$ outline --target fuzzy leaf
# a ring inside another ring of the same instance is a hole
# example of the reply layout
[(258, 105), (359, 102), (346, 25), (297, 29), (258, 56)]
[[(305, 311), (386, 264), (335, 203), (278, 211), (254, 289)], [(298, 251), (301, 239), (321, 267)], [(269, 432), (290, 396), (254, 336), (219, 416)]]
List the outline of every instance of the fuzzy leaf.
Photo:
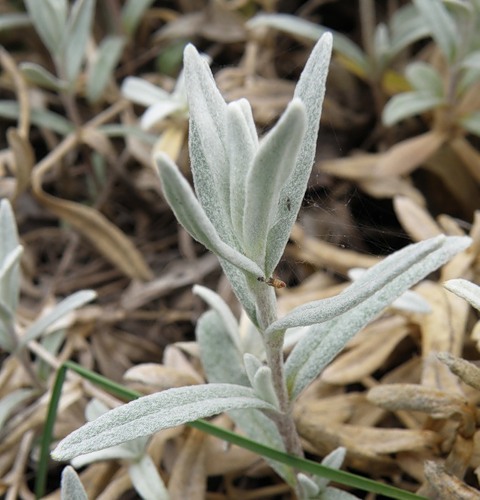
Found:
[(96, 298), (96, 292), (89, 290), (83, 290), (75, 293), (66, 298), (56, 305), (54, 309), (31, 325), (27, 330), (21, 341), (21, 345), (24, 345), (30, 341), (35, 339), (43, 333), (48, 327), (73, 310), (80, 307)]
[(409, 45), (419, 40), (428, 36), (430, 32), (428, 28), (425, 24), (421, 16), (418, 15), (418, 10), (412, 5), (408, 4), (396, 10), (391, 19), (390, 24), (392, 42), (391, 51), (391, 55), (394, 56), (398, 54)]
[(453, 19), (444, 5), (440, 0), (414, 0), (414, 4), (421, 16), (425, 25), (429, 27), (431, 35), (437, 44), (449, 63), (453, 63), (456, 55), (457, 48), (460, 38), (457, 32), (457, 28)]
[(125, 4), (122, 9), (122, 27), (125, 33), (129, 35), (133, 34), (141, 20), (145, 12), (150, 6), (153, 2), (153, 0), (128, 0)]
[(62, 472), (61, 487), (61, 500), (88, 500), (88, 497), (84, 488), (75, 470), (70, 466), (66, 466)]
[(9, 13), (3, 12), (0, 18), (0, 32), (9, 30), (22, 28), (31, 25), (32, 23), (29, 16), (23, 13)]
[(78, 76), (85, 53), (86, 44), (91, 33), (92, 22), (95, 4), (95, 0), (76, 0), (71, 10), (67, 24), (61, 63), (62, 65), (62, 75), (69, 83), (73, 84)]
[(444, 287), (451, 292), (464, 299), (468, 302), (475, 308), (480, 311), (480, 287), (472, 282), (462, 279), (452, 279), (444, 283)]
[(234, 343), (240, 350), (239, 339), (239, 326), (237, 321), (231, 310), (222, 298), (221, 296), (208, 288), (196, 284), (193, 288), (193, 293), (201, 297), (211, 308), (217, 312), (221, 319), (226, 330)]
[(130, 464), (128, 468), (129, 475), (132, 481), (133, 486), (143, 500), (169, 500), (170, 496), (152, 459), (147, 453), (141, 457), (141, 459)]
[(257, 408), (275, 410), (273, 406), (257, 398), (252, 389), (238, 385), (228, 384), (210, 384), (177, 388), (146, 396), (114, 409), (95, 420), (88, 423), (62, 440), (52, 453), (52, 457), (56, 460), (68, 460), (76, 456), (113, 446), (140, 437), (150, 435), (165, 428), (174, 427), (203, 417), (207, 417), (233, 409), (250, 408)]
[(112, 75), (113, 71), (119, 60), (126, 42), (126, 38), (119, 36), (107, 36), (101, 43), (97, 50), (95, 60), (88, 73), (87, 82), (86, 95), (90, 103), (96, 102), (102, 95)]
[(262, 142), (246, 178), (244, 215), (243, 220), (243, 242), (245, 252), (263, 268), (264, 264), (268, 230), (272, 227), (277, 212), (281, 190), (294, 168), (296, 158), (304, 136), (306, 121), (305, 105), (298, 99), (294, 99), (289, 105), (282, 117)]
[(66, 26), (67, 10), (67, 0), (45, 0), (41, 2), (37, 0), (25, 0), (25, 2), (30, 18), (35, 27), (35, 29), (53, 57), (60, 53)]
[(22, 388), (24, 389), (17, 389), (10, 392), (0, 399), (0, 429), (3, 429), (6, 422), (9, 417), (16, 409), (22, 405), (27, 401), (38, 395), (36, 390), (32, 389)]
[[(239, 268), (256, 276), (262, 276), (263, 272), (254, 262), (224, 242), (220, 237), (195, 196), (191, 187), (181, 174), (176, 166), (165, 153), (158, 153), (155, 158), (163, 188), (163, 192), (177, 219), (193, 237), (211, 251)], [(210, 181), (211, 185), (215, 183)]]
[(424, 112), (435, 108), (443, 104), (443, 98), (436, 95), (431, 91), (417, 91), (407, 92), (396, 95), (390, 99), (384, 108), (382, 115), (382, 121), (386, 126), (390, 126), (404, 119)]
[(389, 304), (406, 290), (470, 245), (472, 241), (467, 237), (446, 237), (442, 235), (407, 247), (395, 253), (371, 268), (357, 281), (339, 295), (330, 299), (313, 302), (297, 308), (282, 319), (272, 324), (270, 333), (293, 326), (315, 324), (293, 349), (286, 363), (286, 376), (289, 393), (292, 400), (315, 379), (355, 334), (372, 320)]
[(270, 27), (299, 37), (317, 41), (326, 33), (331, 33), (333, 36), (333, 49), (344, 57), (352, 62), (358, 68), (366, 72), (367, 70), (367, 60), (365, 55), (358, 46), (347, 37), (338, 32), (317, 24), (311, 22), (293, 15), (285, 14), (259, 14), (247, 22), (247, 26), (251, 29), (262, 27)]
[(161, 88), (143, 79), (136, 77), (127, 77), (123, 82), (121, 88), (122, 95), (128, 99), (138, 104), (145, 106), (150, 106), (162, 101), (171, 99), (171, 95)]
[(227, 108), (227, 150), (230, 172), (230, 214), (233, 230), (240, 236), (243, 232), (244, 214), (246, 198), (246, 180), (248, 172), (253, 162), (256, 151), (258, 147), (258, 138), (253, 120), (250, 104), (244, 99), (230, 103)]
[(6, 198), (0, 201), (0, 298), (4, 303), (13, 312), (17, 309), (20, 281), (20, 271), (19, 260), (22, 252), (22, 248), (19, 243), (18, 235), (15, 217), (10, 203)]
[(195, 190), (201, 205), (222, 239), (231, 246), (234, 242), (228, 210), (230, 205), (229, 172), (226, 143), (227, 139), (226, 124), (226, 114), (227, 106), (217, 87), (209, 66), (206, 60), (200, 56), (195, 48), (191, 45), (187, 45), (184, 52), (184, 65), (185, 85), (187, 93), (190, 115), (189, 145), (191, 161), (191, 168), (194, 178)]
[(268, 235), (266, 250), (265, 272), (267, 277), (271, 276), (279, 261), (289, 238), (292, 226), (295, 221), (304, 196), (314, 159), (321, 112), (325, 90), (325, 86), (331, 54), (332, 42), (332, 37), (330, 33), (325, 33), (316, 44), (301, 75), (295, 90), (294, 97), (298, 98), (303, 102), (307, 115), (307, 128), (300, 148), (295, 167), (286, 184), (281, 191), (279, 198), (279, 202), (275, 223)]
[(436, 68), (430, 64), (418, 61), (412, 63), (407, 66), (405, 73), (408, 80), (416, 90), (426, 92), (435, 95), (440, 98), (443, 96), (444, 91), (442, 77)]
[(65, 91), (68, 87), (68, 83), (65, 81), (59, 79), (44, 68), (37, 64), (28, 62), (20, 63), (20, 68), (22, 72), (26, 77), (30, 81), (42, 87), (53, 90), (58, 91)]
[(212, 383), (228, 383), (240, 385), (248, 387), (250, 385), (243, 364), (242, 354), (231, 338), (227, 333), (225, 324), (217, 311), (208, 311), (201, 316), (197, 323), (196, 330), (196, 338), (200, 348), (200, 355), (203, 367), (207, 376), (208, 381)]
[[(285, 451), (284, 443), (273, 421), (260, 411), (252, 408), (248, 408), (243, 410), (232, 410), (227, 413), (249, 438), (253, 440), (277, 450)], [(295, 475), (293, 469), (282, 463), (276, 462), (270, 459), (265, 459), (270, 465), (290, 486), (294, 487), (296, 483)]]
[(249, 317), (254, 324), (257, 324), (256, 315), (256, 309), (253, 294), (247, 282), (245, 273), (236, 266), (224, 259), (220, 259), (221, 266), (231, 285), (236, 296)]

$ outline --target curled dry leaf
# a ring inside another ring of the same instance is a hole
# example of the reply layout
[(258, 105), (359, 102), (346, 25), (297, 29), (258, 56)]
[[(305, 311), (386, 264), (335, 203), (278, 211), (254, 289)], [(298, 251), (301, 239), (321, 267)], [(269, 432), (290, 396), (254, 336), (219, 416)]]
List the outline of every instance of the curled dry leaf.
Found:
[(467, 486), (462, 480), (447, 472), (442, 465), (428, 460), (425, 464), (425, 476), (428, 482), (428, 486), (424, 486), (418, 493), (421, 495), (428, 495), (429, 498), (468, 500), (478, 500), (478, 490)]
[(461, 380), (475, 389), (480, 390), (480, 368), (470, 362), (446, 352), (442, 352), (437, 354), (438, 359), (444, 363), (454, 374), (461, 378)]
[(432, 309), (431, 314), (418, 316), (417, 321), (420, 327), (422, 335), (422, 355), (424, 362), (424, 367), (422, 377), (423, 384), (438, 389), (459, 393), (458, 382), (444, 366), (430, 356), (440, 352), (448, 352), (459, 357), (463, 347), (467, 318), (469, 307), (465, 301), (447, 291), (439, 284), (429, 281), (424, 281), (415, 290), (428, 301)]
[(466, 399), (456, 394), (451, 394), (435, 389), (413, 384), (386, 384), (381, 386), (377, 386), (369, 390), (367, 397), (370, 402), (390, 411), (406, 410), (423, 412), (437, 419), (447, 419), (456, 416), (461, 416), (467, 418), (472, 418), (472, 409)]
[(154, 276), (140, 253), (126, 235), (97, 210), (80, 204), (55, 197), (44, 192), (42, 188), (36, 187), (35, 194), (39, 201), (56, 215), (70, 224), (89, 240), (103, 255), (129, 277), (144, 280), (149, 280)]
[(365, 464), (361, 467), (362, 471), (368, 468), (373, 463), (377, 464), (381, 460), (385, 460), (385, 465), (389, 464), (388, 454), (414, 450), (430, 450), (439, 444), (439, 437), (437, 433), (427, 430), (394, 429), (374, 428), (363, 426), (322, 422), (317, 422), (313, 419), (309, 421), (301, 419), (298, 423), (301, 436), (309, 442), (319, 453), (324, 453), (327, 448), (333, 449), (339, 446), (347, 447), (351, 456), (365, 459)]

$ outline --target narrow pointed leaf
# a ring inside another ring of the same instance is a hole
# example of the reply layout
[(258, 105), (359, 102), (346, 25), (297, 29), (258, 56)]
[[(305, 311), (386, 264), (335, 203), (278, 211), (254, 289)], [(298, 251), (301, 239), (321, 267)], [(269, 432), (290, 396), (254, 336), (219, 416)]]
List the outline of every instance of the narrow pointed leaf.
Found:
[(449, 63), (453, 64), (460, 39), (453, 19), (444, 5), (441, 0), (414, 0), (414, 5), (418, 10), (424, 22), (430, 29), (430, 33)]
[(188, 45), (184, 52), (184, 65), (185, 85), (187, 93), (190, 115), (189, 145), (191, 161), (191, 167), (194, 179), (196, 194), (208, 217), (224, 241), (229, 244), (233, 244), (233, 237), (228, 209), (229, 205), (229, 174), (226, 143), (227, 139), (226, 126), (226, 114), (227, 106), (217, 87), (209, 66), (205, 59), (201, 57), (192, 45)]
[(88, 497), (79, 477), (76, 472), (71, 466), (66, 466), (62, 472), (61, 487), (61, 500), (88, 500)]
[(462, 279), (453, 279), (444, 283), (444, 287), (451, 292), (464, 299), (468, 302), (475, 308), (480, 311), (480, 287), (472, 282)]
[(396, 252), (364, 272), (361, 276), (339, 295), (325, 299), (307, 303), (294, 309), (285, 316), (271, 325), (267, 333), (274, 331), (300, 326), (307, 326), (327, 321), (352, 309), (392, 281), (392, 279), (401, 277), (411, 266), (422, 261), (445, 244), (446, 238), (443, 234), (437, 237), (412, 245), (409, 245), (401, 250)]
[(25, 62), (20, 64), (20, 68), (22, 72), (26, 77), (30, 81), (45, 88), (58, 91), (65, 91), (68, 87), (68, 83), (65, 81), (59, 79), (44, 68), (36, 63)]
[(107, 36), (101, 43), (98, 49), (95, 60), (88, 73), (86, 93), (89, 102), (96, 102), (102, 95), (122, 54), (123, 47), (125, 46), (126, 41), (125, 37), (117, 36)]
[(84, 290), (75, 293), (65, 299), (55, 306), (55, 308), (28, 328), (25, 335), (22, 339), (21, 344), (24, 345), (28, 342), (35, 339), (43, 333), (48, 327), (73, 310), (82, 306), (96, 298), (96, 292), (89, 290)]
[(123, 442), (143, 436), (148, 436), (162, 429), (177, 426), (204, 417), (210, 416), (234, 409), (249, 408), (257, 408), (275, 410), (273, 406), (257, 398), (251, 388), (229, 384), (208, 384), (210, 385), (192, 386), (172, 389), (140, 398), (125, 405), (116, 408), (78, 429), (61, 441), (51, 455), (56, 460), (68, 460), (76, 456), (119, 444)]
[(20, 272), (19, 263), (23, 250), (23, 246), (18, 246), (7, 255), (3, 261), (0, 261), (0, 299), (5, 306), (14, 314), (18, 303), (19, 290), (20, 284)]
[(45, 0), (40, 2), (37, 0), (24, 0), (31, 20), (34, 25), (36, 30), (43, 42), (50, 52), (53, 57), (57, 55), (61, 49), (66, 25), (67, 7), (67, 0)]
[(200, 356), (207, 378), (210, 383), (228, 383), (240, 385), (248, 387), (250, 385), (244, 369), (242, 354), (231, 338), (227, 333), (224, 325), (219, 314), (215, 311), (208, 311), (200, 317), (197, 323), (195, 331), (198, 344), (200, 348)]
[(202, 207), (196, 198), (190, 186), (167, 155), (160, 153), (155, 157), (165, 196), (177, 219), (193, 237), (211, 251), (238, 267), (257, 276), (262, 276), (263, 272), (255, 263), (221, 240), (215, 228), (205, 213)]
[(245, 203), (246, 182), (247, 174), (253, 162), (258, 145), (258, 137), (256, 133), (252, 134), (251, 123), (252, 118), (247, 118), (249, 111), (251, 117), (250, 105), (245, 99), (229, 103), (227, 110), (227, 151), (230, 174), (230, 214), (233, 230), (240, 236), (243, 232), (243, 227)]
[(315, 46), (309, 58), (296, 87), (294, 96), (302, 100), (307, 112), (307, 127), (299, 152), (294, 170), (280, 194), (280, 203), (278, 207), (275, 224), (271, 229), (268, 236), (265, 274), (271, 275), (279, 262), (290, 235), (292, 226), (295, 221), (302, 202), (313, 163), (316, 147), (321, 112), (325, 90), (325, 86), (331, 54), (332, 42), (332, 37), (330, 33), (325, 33)]
[(14, 214), (10, 202), (5, 198), (0, 201), (0, 262), (2, 262), (10, 252), (14, 250), (19, 246), (18, 233)]
[(162, 101), (170, 99), (170, 94), (161, 88), (143, 79), (136, 77), (127, 77), (123, 82), (121, 88), (122, 95), (128, 99), (138, 104), (145, 106), (150, 106)]
[(0, 203), (0, 298), (9, 309), (13, 312), (17, 309), (20, 281), (20, 270), (19, 261), (22, 252), (22, 248), (19, 244), (18, 234), (15, 217), (10, 203), (7, 199), (3, 199)]
[(74, 83), (79, 73), (85, 54), (86, 45), (91, 32), (92, 23), (95, 4), (95, 0), (77, 0), (72, 8), (67, 24), (67, 30), (63, 45), (62, 64), (62, 71), (63, 75), (71, 84)]
[(246, 276), (244, 272), (236, 266), (224, 259), (220, 259), (220, 263), (224, 272), (228, 279), (236, 296), (249, 317), (254, 324), (257, 325), (255, 300), (252, 292), (247, 282)]
[(132, 35), (140, 22), (145, 12), (150, 6), (153, 2), (153, 0), (128, 0), (125, 4), (122, 9), (122, 27), (127, 35)]
[(238, 322), (229, 307), (222, 298), (222, 297), (213, 291), (205, 287), (196, 284), (193, 288), (193, 292), (199, 296), (214, 310), (218, 313), (228, 334), (236, 346), (239, 347), (239, 327)]
[(267, 235), (274, 222), (278, 208), (280, 193), (282, 188), (294, 169), (296, 159), (304, 136), (306, 124), (306, 112), (303, 102), (295, 98), (289, 105), (283, 116), (262, 142), (246, 178), (244, 215), (243, 220), (243, 242), (246, 253), (262, 267), (264, 266)]
[(424, 112), (435, 108), (443, 104), (443, 98), (436, 95), (431, 91), (417, 91), (407, 92), (396, 95), (390, 99), (384, 108), (382, 115), (382, 121), (386, 126), (390, 126), (404, 119)]
[(130, 464), (128, 470), (133, 485), (135, 489), (140, 495), (143, 500), (169, 500), (170, 498), (168, 491), (160, 475), (156, 466), (151, 457), (147, 453), (141, 457), (141, 459)]
[(283, 328), (292, 323), (307, 325), (316, 323), (315, 317), (324, 323), (313, 325), (310, 330), (293, 349), (286, 363), (286, 376), (289, 393), (292, 400), (315, 379), (355, 334), (372, 320), (389, 304), (402, 293), (446, 262), (456, 254), (467, 248), (472, 243), (469, 237), (446, 237), (442, 235), (407, 247), (389, 257), (369, 270), (357, 281), (337, 297), (299, 307), (283, 319), (278, 321), (272, 325), (272, 330)]

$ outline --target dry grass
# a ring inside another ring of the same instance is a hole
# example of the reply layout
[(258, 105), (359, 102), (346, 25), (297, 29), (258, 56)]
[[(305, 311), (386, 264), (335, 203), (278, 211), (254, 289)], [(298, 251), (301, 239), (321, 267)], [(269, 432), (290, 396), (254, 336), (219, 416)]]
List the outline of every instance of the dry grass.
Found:
[[(0, 195), (12, 199), (24, 251), (22, 293), (17, 325), (22, 329), (60, 298), (82, 288), (96, 289), (99, 300), (68, 317), (66, 338), (55, 357), (55, 363), (71, 359), (114, 380), (148, 392), (204, 381), (194, 345), (188, 353), (174, 343), (193, 340), (195, 322), (205, 307), (190, 291), (197, 282), (218, 291), (237, 312), (238, 306), (215, 258), (198, 245), (177, 224), (162, 195), (149, 161), (149, 146), (139, 140), (107, 137), (98, 127), (103, 124), (133, 124), (142, 110), (123, 99), (118, 86), (127, 75), (143, 76), (170, 90), (176, 80), (156, 72), (157, 54), (172, 55), (174, 42), (187, 39), (212, 56), (217, 81), (227, 100), (244, 96), (251, 101), (259, 129), (267, 128), (286, 106), (310, 46), (272, 32), (250, 37), (243, 20), (266, 2), (178, 2), (155, 2), (127, 47), (108, 90), (97, 104), (89, 106), (83, 98), (84, 82), (79, 79), (73, 100), (28, 83), (17, 69), (20, 62), (32, 60), (52, 69), (48, 54), (30, 28), (1, 33), (1, 99), (14, 99), (23, 107), (19, 120), (1, 120)], [(305, 204), (278, 274), (289, 286), (279, 293), (281, 313), (303, 302), (338, 293), (345, 285), (348, 268), (369, 266), (378, 260), (377, 255), (440, 233), (471, 235), (474, 246), (415, 289), (432, 304), (433, 313), (427, 316), (390, 310), (359, 334), (299, 400), (295, 414), (306, 452), (319, 459), (341, 444), (348, 449), (346, 466), (354, 471), (433, 498), (477, 498), (480, 439), (477, 431), (479, 392), (462, 381), (434, 356), (442, 351), (473, 361), (478, 360), (479, 325), (476, 313), (462, 300), (441, 287), (446, 279), (462, 277), (479, 282), (478, 252), (480, 240), (478, 152), (474, 141), (442, 125), (444, 119), (433, 112), (386, 130), (381, 124), (379, 112), (389, 96), (381, 81), (365, 82), (351, 74), (339, 58), (333, 58), (316, 160)], [(218, 440), (185, 427), (159, 432), (148, 447), (174, 498), (246, 499), (291, 498), (291, 493), (261, 460), (236, 446), (226, 450)], [(39, 393), (23, 403), (0, 430), (0, 493), (9, 498), (33, 498), (37, 445), (48, 403), (48, 390), (54, 375), (50, 372)], [(135, 498), (125, 464), (114, 461), (90, 465), (80, 473), (91, 499)], [(361, 35), (356, 6), (341, 2), (290, 2), (281, 8), (342, 30), (358, 42)], [(85, 405), (93, 395), (115, 405), (114, 399), (75, 377), (67, 378), (54, 435), (59, 438), (83, 424)], [(156, 147), (169, 147), (187, 173), (186, 123), (167, 119), (155, 133), (164, 139)], [(14, 356), (1, 354), (0, 398), (33, 384)], [(75, 123), (76, 131), (64, 136), (31, 122), (33, 108), (43, 105)], [(115, 26), (121, 1), (100, 2), (94, 33), (102, 35)], [(399, 73), (414, 58), (437, 62), (438, 54), (431, 43), (410, 50), (391, 68)], [(48, 498), (57, 498), (61, 465), (51, 464)], [(224, 415), (215, 418), (215, 424), (232, 426)], [(0, 8), (11, 12), (17, 3), (12, 1)], [(433, 460), (437, 465), (424, 470), (425, 460)], [(175, 60), (174, 76), (181, 60)]]

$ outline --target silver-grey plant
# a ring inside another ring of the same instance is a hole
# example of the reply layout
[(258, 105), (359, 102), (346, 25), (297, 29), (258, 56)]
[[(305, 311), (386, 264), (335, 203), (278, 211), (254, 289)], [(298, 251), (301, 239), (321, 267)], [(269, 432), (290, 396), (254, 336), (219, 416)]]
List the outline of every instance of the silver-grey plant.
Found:
[[(250, 437), (293, 454), (302, 455), (302, 449), (292, 416), (292, 406), (296, 398), (321, 372), (355, 334), (410, 287), (470, 245), (470, 238), (440, 236), (402, 249), (367, 271), (340, 295), (300, 306), (278, 320), (274, 285), (283, 285), (272, 276), (282, 255), (299, 210), (313, 163), (332, 42), (331, 34), (326, 33), (316, 44), (297, 85), (293, 99), (280, 119), (266, 137), (259, 141), (249, 103), (244, 99), (226, 104), (217, 88), (209, 66), (191, 45), (185, 49), (184, 72), (190, 115), (189, 147), (196, 195), (175, 164), (162, 153), (155, 158), (165, 197), (180, 222), (193, 237), (217, 255), (237, 297), (255, 328), (261, 348), (241, 336), (236, 318), (216, 294), (200, 286), (195, 289), (212, 307), (199, 321), (197, 335), (209, 384), (177, 388), (146, 396), (108, 412), (69, 435), (57, 447), (51, 455), (59, 461), (112, 446), (171, 427), (227, 411)], [(307, 478), (280, 464), (272, 465), (296, 491), (300, 498), (325, 498), (325, 483)], [(300, 330), (301, 336), (284, 364), (283, 347), (287, 329)]]

